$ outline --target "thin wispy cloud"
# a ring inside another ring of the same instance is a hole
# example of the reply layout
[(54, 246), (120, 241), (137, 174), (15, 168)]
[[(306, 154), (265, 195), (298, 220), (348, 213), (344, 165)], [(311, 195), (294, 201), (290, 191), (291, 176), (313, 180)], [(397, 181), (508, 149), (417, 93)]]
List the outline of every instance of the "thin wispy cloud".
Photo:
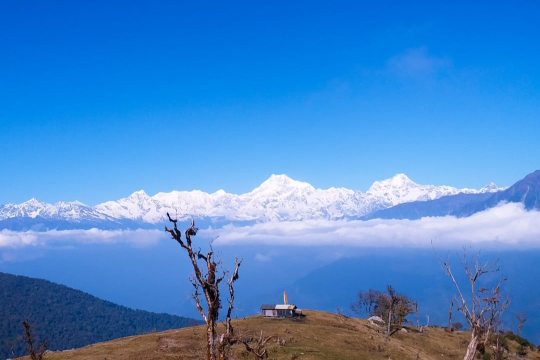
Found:
[(450, 68), (452, 64), (451, 60), (445, 57), (441, 57), (430, 54), (426, 48), (423, 47), (419, 48), (411, 48), (402, 53), (390, 58), (387, 63), (387, 72), (400, 76), (410, 77), (423, 76), (432, 76), (443, 70)]
[(259, 262), (268, 262), (272, 260), (274, 260), (272, 259), (280, 254), (277, 251), (273, 250), (267, 252), (261, 253), (263, 252), (257, 252), (254, 257), (255, 260)]

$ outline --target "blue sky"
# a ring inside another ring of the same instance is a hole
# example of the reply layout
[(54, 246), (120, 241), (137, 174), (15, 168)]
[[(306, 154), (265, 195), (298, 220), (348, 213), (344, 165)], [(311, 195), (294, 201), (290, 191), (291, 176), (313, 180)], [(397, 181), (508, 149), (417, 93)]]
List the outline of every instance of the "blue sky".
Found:
[(319, 187), (342, 186), (365, 190), (372, 181), (404, 171), (417, 182), (479, 187), (492, 180), (505, 186), (540, 167), (540, 27), (540, 3), (532, 1), (502, 2), (401, 3), (321, 2), (171, 2), (114, 1), (85, 3), (68, 1), (42, 2), (9, 1), (0, 4), (0, 203), (21, 202), (33, 196), (48, 201), (77, 199), (90, 204), (121, 197), (143, 187), (149, 193), (179, 189), (248, 191), (273, 173), (285, 173)]

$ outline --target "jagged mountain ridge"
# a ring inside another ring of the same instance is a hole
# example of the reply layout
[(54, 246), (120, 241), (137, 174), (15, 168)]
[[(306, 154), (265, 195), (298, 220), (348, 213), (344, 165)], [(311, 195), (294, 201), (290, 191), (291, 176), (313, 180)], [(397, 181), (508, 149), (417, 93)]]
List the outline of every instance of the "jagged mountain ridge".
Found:
[(377, 181), (365, 192), (342, 188), (317, 189), (308, 183), (292, 179), (286, 175), (272, 175), (260, 185), (248, 193), (234, 194), (220, 190), (213, 193), (207, 193), (200, 190), (161, 192), (151, 196), (140, 189), (129, 196), (118, 200), (105, 202), (92, 207), (78, 202), (61, 202), (49, 204), (33, 199), (20, 204), (7, 204), (0, 207), (0, 222), (6, 224), (21, 223), (46, 223), (53, 227), (56, 221), (64, 221), (74, 225), (104, 226), (109, 223), (120, 228), (129, 222), (151, 224), (160, 222), (167, 211), (182, 217), (193, 216), (208, 218), (219, 218), (231, 221), (266, 221), (299, 220), (319, 218), (333, 219), (361, 216), (406, 202), (431, 200), (450, 195), (462, 193), (471, 194), (494, 192), (501, 189), (492, 184), (479, 190), (466, 188), (460, 189), (451, 186), (421, 185), (414, 182), (404, 174), (398, 174), (393, 177), (382, 181)]
[(34, 218), (38, 217), (47, 218), (60, 218), (74, 220), (86, 219), (107, 220), (112, 220), (112, 218), (107, 215), (95, 210), (91, 207), (77, 201), (71, 202), (65, 202), (63, 201), (52, 204), (45, 203), (33, 198), (20, 204), (7, 204), (0, 207), (0, 219), (4, 219), (18, 217), (25, 217)]
[(540, 209), (540, 170), (536, 170), (506, 189), (492, 193), (488, 192), (482, 193), (463, 193), (441, 197), (431, 201), (403, 203), (386, 209), (382, 209), (366, 215), (362, 219), (366, 220), (378, 218), (381, 219), (407, 219), (412, 220), (430, 216), (447, 216), (466, 217), (478, 212), (494, 207), (501, 203), (521, 203), (526, 210)]

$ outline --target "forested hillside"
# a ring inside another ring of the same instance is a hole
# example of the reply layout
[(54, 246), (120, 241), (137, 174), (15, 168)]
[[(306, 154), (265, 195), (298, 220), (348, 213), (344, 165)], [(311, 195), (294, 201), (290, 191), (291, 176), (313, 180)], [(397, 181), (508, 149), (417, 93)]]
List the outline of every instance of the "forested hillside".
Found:
[(67, 349), (126, 336), (182, 327), (197, 324), (196, 320), (165, 314), (158, 314), (140, 310), (134, 310), (105, 301), (78, 290), (44, 280), (8, 274), (0, 272), (0, 359), (24, 353), (25, 345), (22, 338), (23, 331), (22, 320), (28, 320), (38, 340), (48, 340), (50, 350)]

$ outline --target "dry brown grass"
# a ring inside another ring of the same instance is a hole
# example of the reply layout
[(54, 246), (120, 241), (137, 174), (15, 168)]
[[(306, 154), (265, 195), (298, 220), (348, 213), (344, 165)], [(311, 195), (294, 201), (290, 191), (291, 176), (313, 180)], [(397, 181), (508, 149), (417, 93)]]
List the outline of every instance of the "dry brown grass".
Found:
[[(335, 314), (313, 311), (305, 311), (307, 316), (301, 320), (279, 319), (268, 319), (257, 316), (233, 321), (236, 331), (245, 334), (257, 334), (262, 330), (264, 334), (276, 336), (269, 344), (269, 359), (358, 359), (392, 359), (397, 360), (461, 359), (467, 344), (468, 332), (454, 332), (450, 333), (438, 328), (429, 328), (425, 333), (419, 333), (412, 330), (407, 333), (398, 333), (390, 338), (386, 337), (381, 330), (364, 320), (343, 317)], [(202, 327), (193, 327), (119, 339), (74, 350), (48, 354), (46, 358), (51, 360), (70, 359), (77, 360), (98, 359), (187, 359), (204, 359), (204, 335)], [(235, 359), (245, 359), (249, 358), (242, 348), (238, 346), (235, 350)], [(530, 351), (526, 359), (540, 359), (540, 353)]]

